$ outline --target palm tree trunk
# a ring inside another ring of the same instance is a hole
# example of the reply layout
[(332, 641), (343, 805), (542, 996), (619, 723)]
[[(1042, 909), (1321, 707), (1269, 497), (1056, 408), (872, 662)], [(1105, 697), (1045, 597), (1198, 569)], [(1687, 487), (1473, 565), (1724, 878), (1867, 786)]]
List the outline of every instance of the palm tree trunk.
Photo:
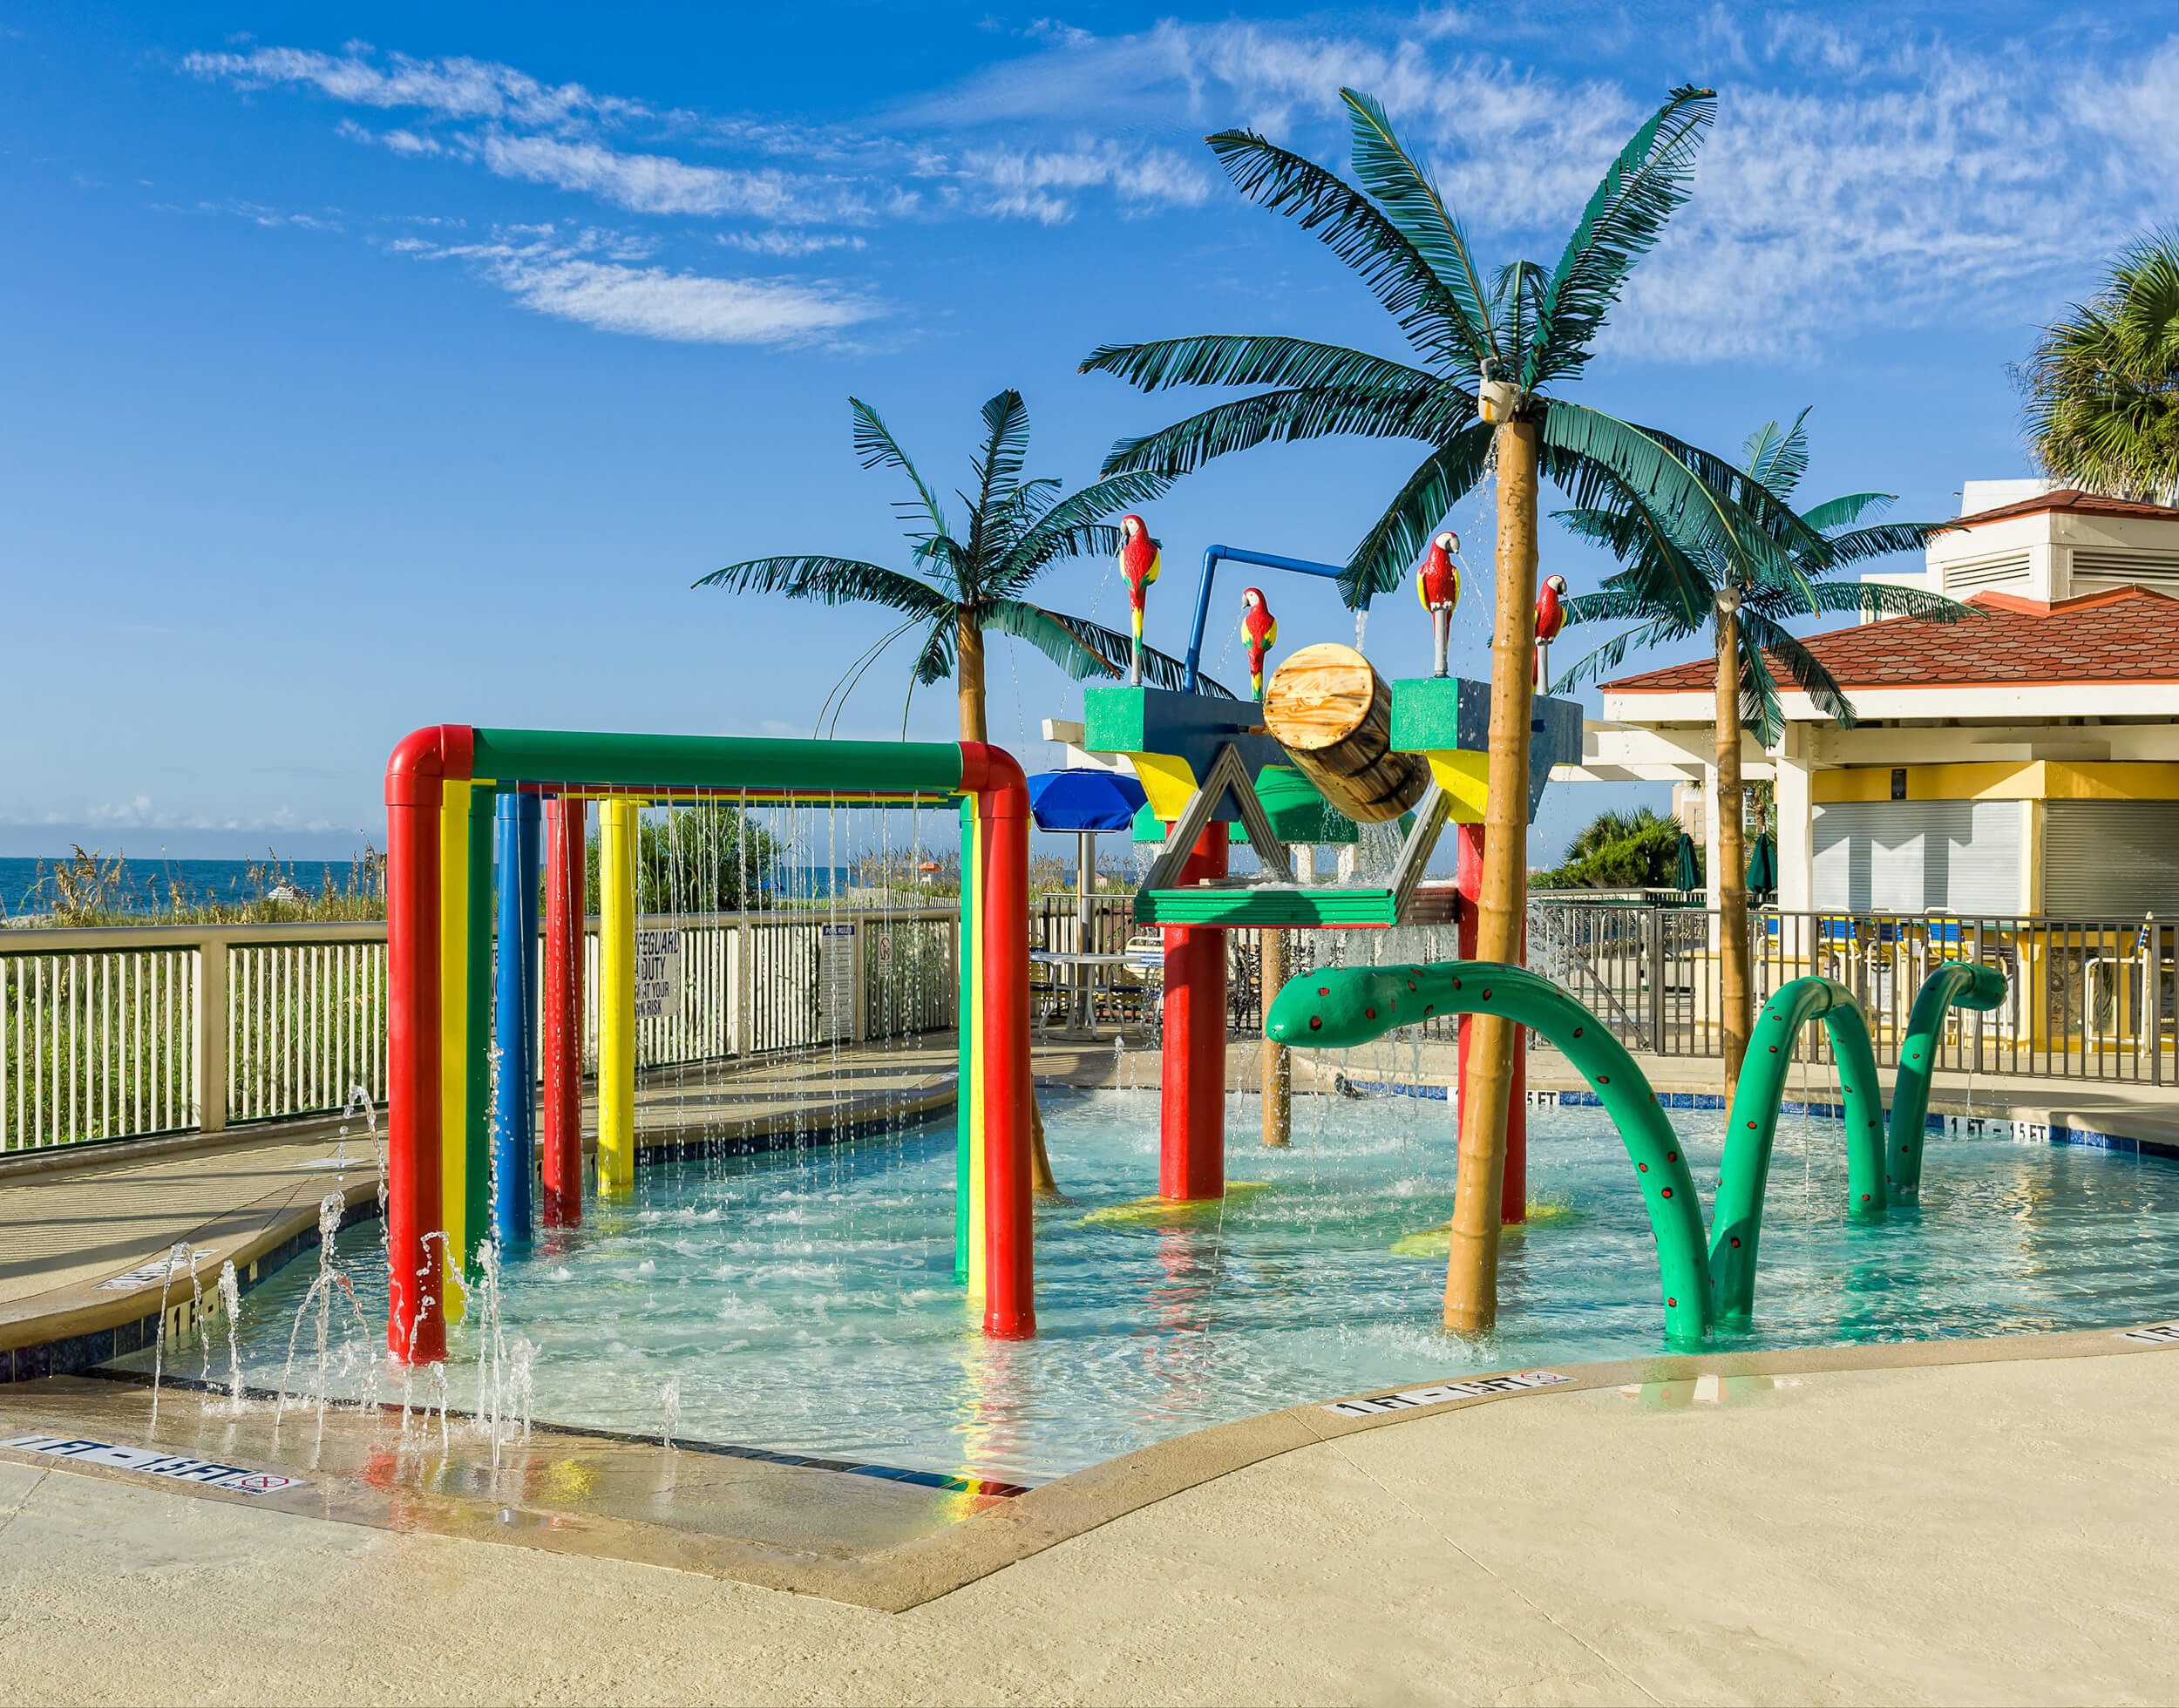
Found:
[[(1477, 959), (1513, 964), (1520, 959), (1525, 905), (1533, 617), (1538, 550), (1538, 429), (1534, 421), (1516, 419), (1497, 430), (1498, 522), (1485, 834), (1476, 941)], [(1512, 1081), (1514, 1027), (1500, 1014), (1476, 1014), (1465, 1022), (1473, 1030), (1460, 1121), (1458, 1168), (1444, 1305), (1445, 1326), (1458, 1333), (1486, 1333), (1495, 1324), (1506, 1133)]]
[[(1261, 1043), (1262, 1143), (1272, 1148), (1288, 1148), (1291, 1142), (1291, 1063), (1286, 1047), (1266, 1037)], [(1284, 932), (1267, 928), (1260, 932), (1259, 986), (1260, 1007), (1266, 1012), (1286, 980)]]
[(960, 714), (961, 740), (981, 742), (988, 741), (985, 701), (985, 661), (984, 641), (980, 625), (974, 616), (964, 609), (958, 619), (956, 674)]
[(1721, 1000), (1725, 1097), (1728, 1107), (1735, 1092), (1751, 1027), (1748, 933), (1742, 796), (1739, 641), (1734, 599), (1729, 607), (1722, 599), (1715, 618), (1717, 669), (1715, 693), (1717, 826)]

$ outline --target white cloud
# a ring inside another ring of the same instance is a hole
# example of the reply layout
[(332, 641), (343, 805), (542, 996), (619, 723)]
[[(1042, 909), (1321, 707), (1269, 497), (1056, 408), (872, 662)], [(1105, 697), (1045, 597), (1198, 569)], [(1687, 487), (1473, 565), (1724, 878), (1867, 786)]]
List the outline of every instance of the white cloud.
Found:
[(862, 200), (774, 170), (736, 171), (692, 165), (666, 155), (619, 152), (594, 142), (567, 142), (551, 137), (487, 134), (477, 145), (481, 159), (497, 175), (589, 194), (631, 211), (655, 214), (733, 215), (798, 221), (858, 217), (868, 211)]
[(808, 343), (885, 315), (885, 307), (863, 293), (827, 281), (725, 278), (594, 259), (595, 252), (609, 244), (608, 234), (585, 232), (568, 241), (533, 228), (498, 234), (492, 243), (442, 247), (410, 238), (389, 246), (397, 252), (422, 259), (461, 259), (526, 308), (602, 330), (682, 342), (771, 345)]
[(719, 243), (748, 253), (785, 258), (792, 258), (840, 248), (860, 250), (867, 247), (865, 238), (838, 234), (813, 234), (799, 230), (772, 228), (757, 232), (730, 232), (718, 234)]
[(397, 53), (378, 64), (367, 44), (350, 42), (339, 56), (294, 48), (259, 48), (246, 53), (192, 53), (183, 59), (183, 69), (203, 78), (226, 80), (245, 88), (305, 85), (342, 102), (382, 109), (416, 108), (443, 119), (502, 120), (533, 127), (556, 127), (579, 120), (647, 117), (650, 110), (635, 102), (594, 95), (580, 84), (545, 85), (510, 66), (465, 58), (417, 59)]
[(926, 173), (952, 180), (957, 197), (985, 214), (1060, 223), (1072, 217), (1080, 193), (1091, 188), (1110, 189), (1126, 205), (1199, 206), (1209, 198), (1213, 184), (1204, 170), (1168, 149), (1130, 149), (1110, 140), (1057, 150), (985, 148), (967, 150), (953, 159), (927, 154), (922, 166)]
[(336, 133), (347, 139), (370, 146), (384, 146), (397, 154), (407, 157), (431, 156), (445, 152), (437, 139), (401, 127), (377, 132), (344, 118), (336, 126)]
[[(1357, 15), (1343, 25), (1174, 22), (1115, 37), (1042, 18), (1025, 32), (1042, 46), (880, 116), (888, 131), (805, 127), (776, 115), (675, 115), (483, 61), (268, 48), (191, 56), (189, 70), (243, 87), (305, 86), (351, 106), (422, 114), (412, 128), (343, 131), (402, 154), (459, 157), (510, 180), (543, 184), (653, 219), (737, 220), (772, 229), (725, 233), (719, 241), (749, 254), (787, 257), (857, 246), (812, 228), (956, 217), (1064, 223), (1098, 201), (1131, 214), (1204, 207), (1223, 193), (1219, 172), (1189, 132), (1244, 123), (1332, 165), (1346, 163), (1341, 83), (1377, 93), (1433, 164), (1488, 265), (1524, 255), (1550, 264), (1601, 172), (1663, 92), (1647, 70), (1585, 75), (1580, 67), (1681, 58), (1721, 78), (1720, 124), (1703, 148), (1694, 198), (1635, 277), (1605, 345), (1618, 355), (1684, 362), (1809, 356), (1844, 334), (1941, 324), (2017, 325), (2082, 288), (2097, 259), (2131, 231), (2169, 214), (2169, 185), (2179, 172), (2179, 37), (2135, 43), (2071, 25), (2023, 44), (1965, 49), (1884, 13), (1712, 8), (1645, 36), (1604, 4), (1555, 11), (1552, 35), (1475, 8)], [(606, 134), (645, 129), (731, 156), (715, 165)], [(641, 267), (642, 290), (690, 289), (703, 281)], [(854, 297), (829, 287), (780, 286), (781, 292), (815, 291), (837, 312)], [(581, 257), (596, 267), (635, 259), (601, 252)]]

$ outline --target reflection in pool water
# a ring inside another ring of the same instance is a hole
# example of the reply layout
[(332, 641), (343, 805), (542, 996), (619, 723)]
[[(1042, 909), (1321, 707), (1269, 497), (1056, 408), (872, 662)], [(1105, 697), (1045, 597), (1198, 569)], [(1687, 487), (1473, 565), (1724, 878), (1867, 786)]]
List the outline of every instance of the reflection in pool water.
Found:
[[(644, 1169), (632, 1200), (587, 1208), (582, 1229), (546, 1235), (504, 1264), (505, 1334), (535, 1342), (534, 1412), (542, 1420), (657, 1434), (662, 1389), (675, 1382), (681, 1436), (1015, 1481), (1044, 1479), (1185, 1431), (1290, 1404), (1483, 1370), (1663, 1352), (1654, 1250), (1624, 1153), (1599, 1109), (1531, 1111), (1531, 1190), (1552, 1217), (1506, 1241), (1500, 1333), (1479, 1346), (1451, 1340), (1437, 1328), (1444, 1267), (1409, 1237), (1450, 1215), (1455, 1142), (1444, 1101), (1298, 1099), (1291, 1151), (1259, 1148), (1252, 1100), (1233, 1100), (1228, 1174), (1270, 1188), (1167, 1220), (1084, 1220), (1089, 1212), (1156, 1190), (1156, 1095), (1042, 1091), (1056, 1171), (1075, 1204), (1037, 1213), (1037, 1340), (991, 1345), (952, 1277), (952, 1127), (825, 1148)], [(1932, 1139), (1921, 1204), (1871, 1228), (1846, 1224), (1844, 1152), (1837, 1122), (1789, 1115), (1780, 1123), (1752, 1334), (1721, 1338), (1721, 1349), (1961, 1336), (2133, 1323), (2179, 1311), (2179, 1166), (2085, 1149)], [(277, 1386), (295, 1311), (318, 1266), (309, 1254), (244, 1299), (240, 1351), (252, 1384)], [(377, 1226), (364, 1223), (340, 1237), (370, 1320), (383, 1324), (385, 1285)], [(1706, 1194), (1717, 1170), (1721, 1116), (1675, 1115)], [(448, 1376), (456, 1408), (473, 1399), (477, 1326), (452, 1328)]]

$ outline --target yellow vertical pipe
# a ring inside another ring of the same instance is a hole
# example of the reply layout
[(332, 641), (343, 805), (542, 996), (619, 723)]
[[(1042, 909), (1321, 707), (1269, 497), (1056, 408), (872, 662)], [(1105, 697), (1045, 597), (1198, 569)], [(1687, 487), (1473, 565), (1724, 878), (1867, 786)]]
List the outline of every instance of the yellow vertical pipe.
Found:
[(449, 780), (444, 785), (440, 833), (440, 1045), (442, 1216), (445, 1237), (445, 1318), (458, 1321), (465, 1311), (465, 1291), (460, 1274), (465, 1242), (468, 1076), (464, 1068), (468, 1050), (468, 907), (471, 786), (466, 781)]
[(635, 830), (637, 803), (615, 796), (601, 801), (599, 1063), (596, 1181), (599, 1195), (633, 1190), (635, 1168)]
[(973, 1030), (970, 1084), (959, 1094), (967, 1095), (971, 1109), (968, 1218), (969, 1257), (966, 1289), (969, 1298), (981, 1300), (986, 1295), (988, 1249), (985, 1202), (986, 1117), (984, 1091), (987, 1040), (982, 956), (981, 913), (986, 905), (985, 824), (980, 814), (972, 820), (971, 847), (973, 881), (964, 881), (964, 891), (971, 899), (961, 925), (968, 942), (976, 945), (975, 971), (971, 996)]

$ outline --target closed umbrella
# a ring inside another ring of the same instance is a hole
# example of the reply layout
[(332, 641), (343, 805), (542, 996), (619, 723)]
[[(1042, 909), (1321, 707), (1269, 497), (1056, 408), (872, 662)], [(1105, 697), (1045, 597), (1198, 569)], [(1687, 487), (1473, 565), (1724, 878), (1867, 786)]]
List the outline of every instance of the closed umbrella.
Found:
[(1676, 885), (1682, 892), (1692, 891), (1700, 887), (1695, 844), (1692, 836), (1684, 831), (1679, 837), (1675, 879)]
[(1747, 875), (1748, 888), (1754, 892), (1768, 894), (1776, 889), (1776, 858), (1775, 837), (1768, 832), (1756, 837), (1750, 857)]

